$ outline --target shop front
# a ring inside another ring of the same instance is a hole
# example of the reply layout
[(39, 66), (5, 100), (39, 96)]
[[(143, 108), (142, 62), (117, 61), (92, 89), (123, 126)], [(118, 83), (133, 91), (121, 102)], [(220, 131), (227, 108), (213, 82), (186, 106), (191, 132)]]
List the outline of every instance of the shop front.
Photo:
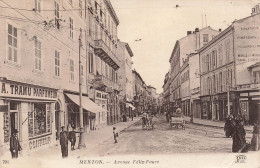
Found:
[[(83, 126), (85, 130), (85, 131), (94, 130), (98, 129), (106, 124), (107, 113), (106, 109), (105, 109), (98, 105), (93, 101), (91, 100), (86, 96), (82, 96), (83, 119)], [(68, 119), (68, 123), (74, 123), (76, 130), (80, 130), (80, 123), (79, 104), (79, 95), (70, 93), (65, 93), (65, 98), (67, 107)]]
[(248, 90), (246, 91), (240, 91), (239, 96), (239, 116), (240, 116), (245, 119), (245, 124), (248, 124), (253, 125), (255, 122), (260, 121), (260, 94), (259, 90)]
[(211, 97), (209, 96), (201, 96), (201, 119), (206, 119), (211, 120), (212, 118), (211, 103)]
[(1, 89), (0, 96), (0, 120), (4, 123), (0, 126), (1, 132), (0, 139), (0, 151), (9, 151), (9, 142), (11, 134), (14, 130), (18, 130), (18, 139), (19, 139), (23, 149), (23, 152), (27, 153), (27, 152), (40, 149), (44, 147), (47, 147), (55, 142), (56, 138), (55, 125), (55, 104), (57, 101), (57, 90), (50, 88), (22, 83), (5, 80), (0, 82)]

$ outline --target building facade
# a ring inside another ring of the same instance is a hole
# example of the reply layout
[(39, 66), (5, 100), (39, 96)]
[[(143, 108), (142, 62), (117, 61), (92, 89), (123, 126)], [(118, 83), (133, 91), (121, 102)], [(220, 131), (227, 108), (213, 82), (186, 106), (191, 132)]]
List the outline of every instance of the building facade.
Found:
[(259, 91), (258, 85), (252, 84), (252, 77), (251, 66), (257, 62), (259, 62), (260, 55), (259, 54), (260, 49), (258, 45), (260, 41), (258, 36), (260, 32), (259, 26), (257, 24), (260, 18), (260, 14), (252, 14), (252, 16), (235, 21), (226, 29), (205, 46), (199, 50), (200, 60), (200, 70), (202, 114), (203, 118), (214, 120), (224, 121), (228, 115), (232, 115), (235, 117), (243, 117), (248, 122), (252, 124), (255, 120), (255, 116), (259, 114), (253, 107), (257, 106), (258, 100), (257, 96)]
[[(16, 128), (19, 132), (18, 136), (24, 152), (28, 152), (46, 147), (55, 144), (59, 137), (60, 127), (63, 126), (70, 129), (73, 124), (77, 130), (83, 125), (85, 131), (94, 130), (98, 127), (118, 122), (119, 118), (119, 104), (118, 97), (119, 89), (117, 72), (120, 66), (117, 56), (117, 28), (119, 21), (110, 1), (106, 0), (88, 0), (84, 1), (80, 0), (52, 0), (48, 1), (36, 0), (31, 3), (21, 3), (19, 4), (14, 1), (1, 1), (1, 6), (4, 6), (0, 12), (4, 17), (0, 19), (0, 23), (1, 37), (6, 37), (0, 39), (0, 52), (2, 56), (0, 59), (0, 83), (1, 87), (0, 100), (0, 110), (3, 115), (0, 115), (1, 128), (0, 141), (1, 151), (9, 151), (9, 139), (11, 134)], [(80, 116), (80, 103), (83, 109), (83, 117)], [(79, 98), (82, 92), (81, 104)], [(20, 8), (29, 10), (17, 10)]]
[(133, 115), (134, 106), (133, 105), (133, 89), (132, 84), (133, 86), (132, 73), (132, 65), (133, 63), (131, 59), (134, 56), (132, 51), (128, 43), (118, 41), (118, 58), (120, 59), (121, 65), (120, 63), (120, 68), (118, 74), (119, 74), (120, 92), (119, 96), (120, 106), (120, 114), (121, 116), (125, 115), (124, 116), (132, 117)]
[[(89, 97), (102, 106), (108, 113), (102, 114), (105, 121), (109, 125), (113, 124), (119, 121), (119, 115), (120, 117), (119, 108), (119, 101), (118, 96), (120, 89), (118, 83), (118, 70), (120, 66), (120, 62), (117, 56), (117, 27), (119, 24), (119, 20), (116, 14), (110, 1), (108, 0), (88, 0), (87, 3), (86, 21), (88, 28), (87, 35), (86, 33), (87, 41), (87, 55), (88, 75), (87, 73), (88, 80), (87, 89)], [(103, 100), (99, 100), (100, 94)]]
[(200, 48), (204, 45), (210, 40), (214, 38), (219, 32), (219, 31), (214, 30), (210, 27), (206, 27), (201, 29), (196, 28), (195, 31), (187, 31), (187, 36), (184, 37), (176, 41), (175, 45), (170, 58), (169, 60), (171, 69), (170, 72), (170, 101), (173, 105), (172, 104), (172, 108), (175, 107), (175, 108), (182, 105), (186, 112), (185, 113), (186, 115), (190, 115), (190, 88), (189, 84), (190, 82), (189, 75), (190, 77), (189, 71), (190, 73), (189, 68), (188, 64), (189, 64), (186, 60), (188, 57), (188, 55), (194, 53)]

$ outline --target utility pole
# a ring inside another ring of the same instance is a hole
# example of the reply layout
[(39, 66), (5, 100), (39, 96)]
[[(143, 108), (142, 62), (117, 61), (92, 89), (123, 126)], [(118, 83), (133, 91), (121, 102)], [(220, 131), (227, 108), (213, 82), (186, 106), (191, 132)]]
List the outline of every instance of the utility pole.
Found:
[(79, 143), (78, 147), (79, 149), (83, 147), (86, 147), (85, 142), (85, 137), (84, 139), (85, 133), (83, 122), (83, 115), (82, 98), (82, 86), (81, 75), (82, 77), (81, 70), (81, 49), (82, 43), (81, 38), (82, 34), (82, 30), (80, 28), (79, 43), (79, 106), (80, 128), (80, 132)]

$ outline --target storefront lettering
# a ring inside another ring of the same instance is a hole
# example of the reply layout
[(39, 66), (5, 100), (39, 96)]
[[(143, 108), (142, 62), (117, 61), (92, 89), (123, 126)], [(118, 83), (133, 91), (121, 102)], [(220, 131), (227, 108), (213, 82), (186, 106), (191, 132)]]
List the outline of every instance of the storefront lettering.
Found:
[(29, 147), (30, 151), (32, 149), (38, 148), (38, 147), (46, 145), (51, 143), (51, 137), (49, 136), (45, 136), (47, 137), (41, 137), (43, 138), (36, 139), (29, 141)]
[(1, 94), (10, 95), (16, 95), (32, 97), (51, 98), (57, 98), (57, 92), (56, 92), (52, 90), (40, 88), (32, 87), (21, 85), (11, 84), (5, 83), (1, 83)]

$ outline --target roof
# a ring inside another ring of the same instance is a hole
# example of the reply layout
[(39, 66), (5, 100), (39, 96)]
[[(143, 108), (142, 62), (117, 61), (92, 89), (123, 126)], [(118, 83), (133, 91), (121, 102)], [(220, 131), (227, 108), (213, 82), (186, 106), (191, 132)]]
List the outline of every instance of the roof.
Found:
[(135, 70), (132, 70), (132, 72), (136, 74), (143, 83), (145, 84), (145, 83), (142, 78), (140, 74)]
[(105, 0), (105, 1), (107, 4), (108, 8), (111, 13), (113, 18), (115, 20), (117, 27), (119, 24), (119, 20), (117, 16), (111, 3), (110, 0)]
[(128, 43), (125, 43), (125, 46), (130, 56), (133, 57), (134, 56), (132, 51)]

